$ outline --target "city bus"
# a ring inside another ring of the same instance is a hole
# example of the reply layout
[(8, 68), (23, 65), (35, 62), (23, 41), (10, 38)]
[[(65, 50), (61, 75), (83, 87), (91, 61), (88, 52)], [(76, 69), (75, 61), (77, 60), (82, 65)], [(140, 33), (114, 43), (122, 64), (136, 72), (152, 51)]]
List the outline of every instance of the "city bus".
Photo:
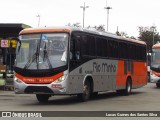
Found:
[(151, 65), (150, 70), (151, 68), (150, 76), (150, 80), (152, 83), (156, 83), (156, 85), (159, 89), (160, 85), (160, 43), (156, 43), (156, 44), (152, 46), (151, 61)]
[(77, 95), (79, 100), (86, 101), (94, 96), (95, 97), (99, 92), (112, 91), (117, 91), (118, 94), (128, 95), (131, 93), (131, 89), (139, 88), (147, 84), (147, 66), (146, 47), (146, 43), (141, 41), (120, 37), (110, 33), (94, 31), (80, 28), (66, 27), (46, 27), (44, 28), (35, 28), (25, 29), (20, 32), (18, 46), (17, 44), (16, 58), (14, 70), (15, 71), (14, 84), (15, 93), (20, 94), (36, 94), (37, 100), (40, 102), (47, 102), (51, 96), (56, 95)]

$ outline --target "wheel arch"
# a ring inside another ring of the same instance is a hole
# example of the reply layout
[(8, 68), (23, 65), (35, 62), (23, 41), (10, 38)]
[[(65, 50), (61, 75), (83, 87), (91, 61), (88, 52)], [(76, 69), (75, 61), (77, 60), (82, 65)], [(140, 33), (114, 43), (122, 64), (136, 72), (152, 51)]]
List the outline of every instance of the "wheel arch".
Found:
[(83, 86), (87, 80), (91, 86), (91, 92), (93, 92), (94, 83), (92, 75), (86, 75), (84, 78), (83, 82)]

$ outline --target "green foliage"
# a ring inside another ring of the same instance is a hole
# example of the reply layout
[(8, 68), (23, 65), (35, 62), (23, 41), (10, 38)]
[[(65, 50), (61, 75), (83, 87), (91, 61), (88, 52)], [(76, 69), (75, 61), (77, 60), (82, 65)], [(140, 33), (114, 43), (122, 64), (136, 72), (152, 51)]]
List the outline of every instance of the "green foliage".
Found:
[(116, 35), (118, 36), (122, 36), (121, 35), (119, 31), (116, 31)]
[(80, 23), (76, 22), (78, 23), (72, 23), (74, 24), (69, 23), (65, 26), (76, 27), (81, 27)]
[(147, 46), (147, 51), (150, 52), (152, 48), (153, 44), (158, 43), (156, 42), (160, 40), (160, 38), (159, 33), (157, 31), (155, 26), (148, 27), (144, 27), (140, 26), (142, 27), (138, 27), (139, 31), (139, 39), (145, 42), (146, 42)]
[(137, 39), (133, 36), (127, 36), (129, 35), (125, 32), (121, 32), (117, 31), (116, 34), (117, 36), (121, 36), (127, 38), (133, 39), (135, 40)]
[(118, 36), (120, 36), (124, 37), (129, 38), (127, 33), (125, 32), (118, 32)]
[(105, 25), (101, 25), (92, 27), (92, 26), (89, 25), (87, 28), (88, 29), (93, 29), (101, 32), (105, 32), (105, 27), (104, 29)]

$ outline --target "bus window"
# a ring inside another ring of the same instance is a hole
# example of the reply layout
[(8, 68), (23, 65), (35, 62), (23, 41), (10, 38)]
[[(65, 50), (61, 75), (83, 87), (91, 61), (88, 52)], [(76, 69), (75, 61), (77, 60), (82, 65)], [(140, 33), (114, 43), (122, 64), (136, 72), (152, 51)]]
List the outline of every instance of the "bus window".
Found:
[(75, 41), (75, 56), (76, 60), (80, 60), (80, 36), (76, 36)]
[(109, 57), (116, 58), (118, 58), (118, 42), (117, 41), (113, 41), (111, 38), (108, 42), (108, 53)]
[(95, 49), (95, 37), (90, 35), (84, 35), (82, 38), (82, 55), (96, 56), (94, 55), (96, 55), (95, 52), (96, 54)]
[(96, 40), (96, 44), (97, 50), (96, 48), (97, 54), (97, 56), (103, 57), (107, 57), (107, 40), (103, 38), (99, 37), (97, 37)]
[(71, 39), (70, 46), (70, 59), (73, 60), (80, 60), (81, 56), (80, 51), (80, 39), (81, 39), (80, 35), (74, 34)]

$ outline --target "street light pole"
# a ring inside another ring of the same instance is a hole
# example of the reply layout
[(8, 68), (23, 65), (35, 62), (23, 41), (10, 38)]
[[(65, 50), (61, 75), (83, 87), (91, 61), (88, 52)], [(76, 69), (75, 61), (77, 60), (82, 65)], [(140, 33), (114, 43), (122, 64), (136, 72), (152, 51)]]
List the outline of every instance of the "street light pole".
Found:
[(38, 19), (38, 28), (40, 24), (40, 15), (37, 15)]
[(154, 26), (151, 27), (153, 31), (153, 43), (152, 43), (154, 46), (154, 31), (156, 27)]
[(84, 29), (84, 25), (85, 13), (85, 9), (88, 8), (89, 8), (89, 6), (85, 6), (85, 2), (84, 1), (84, 6), (81, 6), (79, 7), (83, 9), (83, 27)]
[(107, 10), (107, 32), (108, 30), (109, 18), (109, 10), (113, 8), (108, 6), (107, 5), (107, 0), (106, 3), (106, 7), (103, 8)]

